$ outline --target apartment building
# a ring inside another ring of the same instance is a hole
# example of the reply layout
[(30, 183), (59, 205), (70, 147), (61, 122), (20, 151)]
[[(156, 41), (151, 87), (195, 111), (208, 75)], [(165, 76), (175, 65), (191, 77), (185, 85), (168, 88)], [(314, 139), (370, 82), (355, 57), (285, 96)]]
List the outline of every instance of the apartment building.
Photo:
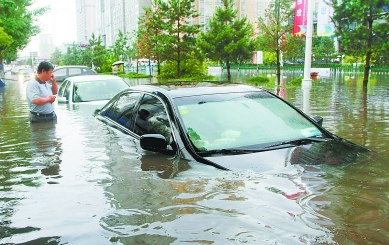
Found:
[[(118, 38), (119, 29), (124, 33), (133, 34), (138, 30), (138, 20), (144, 13), (143, 7), (151, 7), (151, 0), (76, 0), (77, 16), (77, 40), (80, 44), (90, 39), (92, 33), (95, 33), (96, 36), (101, 35), (105, 46), (112, 46)], [(238, 18), (246, 17), (252, 24), (256, 25), (259, 16), (264, 16), (265, 8), (267, 8), (270, 0), (235, 0), (235, 7), (238, 12), (237, 15)], [(203, 24), (204, 32), (208, 28), (207, 24), (215, 12), (217, 7), (222, 6), (222, 0), (195, 0), (195, 7), (200, 16), (192, 20), (192, 23)]]

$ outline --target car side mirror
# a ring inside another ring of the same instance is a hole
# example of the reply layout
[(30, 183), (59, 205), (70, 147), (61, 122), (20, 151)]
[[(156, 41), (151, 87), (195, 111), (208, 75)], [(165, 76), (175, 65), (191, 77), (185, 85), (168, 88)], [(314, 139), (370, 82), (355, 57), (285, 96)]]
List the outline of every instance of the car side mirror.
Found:
[(57, 101), (60, 103), (66, 103), (67, 101), (66, 97), (57, 97)]
[(140, 137), (140, 145), (142, 149), (150, 151), (163, 153), (168, 154), (174, 154), (173, 150), (168, 144), (165, 137), (163, 135), (159, 134), (145, 134)]
[(319, 125), (322, 126), (323, 122), (323, 118), (320, 116), (315, 116), (311, 118)]

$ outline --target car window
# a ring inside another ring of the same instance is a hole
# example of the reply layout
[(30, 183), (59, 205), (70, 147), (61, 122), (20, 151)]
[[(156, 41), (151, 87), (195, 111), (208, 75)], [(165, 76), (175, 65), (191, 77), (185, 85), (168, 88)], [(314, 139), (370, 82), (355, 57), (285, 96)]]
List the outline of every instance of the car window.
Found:
[(55, 76), (65, 76), (66, 74), (66, 68), (64, 68), (56, 70), (53, 72)]
[(91, 69), (87, 68), (83, 68), (82, 71), (83, 74), (94, 74), (94, 73)]
[(161, 100), (154, 96), (146, 94), (142, 99), (136, 114), (135, 121), (134, 132), (139, 135), (148, 134), (160, 134), (164, 136), (169, 143), (171, 139), (171, 129), (166, 110)]
[(61, 97), (65, 97), (64, 92), (65, 92), (65, 88), (69, 81), (67, 80), (65, 80), (61, 85), (59, 88), (58, 92), (58, 96)]
[(68, 68), (69, 72), (69, 76), (80, 75), (82, 73), (80, 68)]
[(133, 110), (135, 106), (141, 95), (141, 93), (137, 92), (128, 92), (130, 93), (125, 93), (120, 96), (120, 98), (118, 98), (117, 102), (112, 105), (108, 110), (109, 111), (103, 111), (102, 114), (114, 121), (116, 121), (130, 130), (132, 130), (132, 118)]

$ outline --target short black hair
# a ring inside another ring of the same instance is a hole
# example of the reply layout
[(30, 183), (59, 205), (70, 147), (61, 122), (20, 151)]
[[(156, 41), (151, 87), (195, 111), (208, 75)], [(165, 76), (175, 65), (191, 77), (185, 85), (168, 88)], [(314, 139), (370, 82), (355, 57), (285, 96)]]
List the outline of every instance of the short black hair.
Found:
[(50, 62), (44, 61), (42, 62), (40, 62), (38, 66), (37, 73), (38, 71), (38, 74), (42, 72), (43, 70), (47, 72), (54, 69), (54, 67)]

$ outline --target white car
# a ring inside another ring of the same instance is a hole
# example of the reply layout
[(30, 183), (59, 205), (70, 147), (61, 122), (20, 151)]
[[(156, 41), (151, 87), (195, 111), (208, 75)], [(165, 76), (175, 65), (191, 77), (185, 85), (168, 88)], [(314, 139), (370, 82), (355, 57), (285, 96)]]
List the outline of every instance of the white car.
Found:
[(58, 91), (57, 98), (58, 103), (81, 103), (101, 101), (106, 102), (122, 90), (130, 87), (122, 78), (117, 76), (111, 75), (86, 75), (80, 76), (70, 77), (64, 80), (64, 81), (60, 86)]

